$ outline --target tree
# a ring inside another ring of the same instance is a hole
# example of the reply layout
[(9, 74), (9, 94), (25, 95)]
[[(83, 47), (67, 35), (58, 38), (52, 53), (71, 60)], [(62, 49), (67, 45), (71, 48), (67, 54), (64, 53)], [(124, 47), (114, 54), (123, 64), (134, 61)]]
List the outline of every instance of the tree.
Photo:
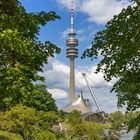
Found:
[(20, 105), (14, 106), (11, 110), (6, 112), (2, 114), (1, 112), (0, 117), (0, 130), (11, 132), (17, 134), (19, 134), (25, 140), (47, 140), (55, 137), (55, 135), (51, 129), (52, 129), (52, 125), (54, 125), (59, 120), (58, 116), (56, 112), (47, 112), (39, 111), (35, 110), (35, 109)]
[(75, 111), (72, 112), (68, 114), (68, 116), (66, 118), (66, 123), (67, 123), (69, 127), (69, 131), (67, 135), (68, 137), (69, 138), (75, 140), (83, 139), (96, 140), (100, 140), (103, 135), (103, 130), (104, 126), (100, 124), (97, 124), (93, 122), (89, 122), (82, 120), (81, 115), (81, 113), (75, 110)]
[[(118, 98), (118, 106), (122, 106), (126, 104), (127, 106), (127, 110), (129, 111), (133, 111), (139, 108), (140, 106), (140, 27), (140, 1), (138, 0), (134, 0), (135, 4), (129, 6), (125, 9), (123, 9), (121, 13), (113, 18), (113, 19), (106, 24), (106, 28), (104, 30), (97, 33), (92, 43), (92, 47), (84, 52), (83, 57), (87, 57), (96, 58), (100, 55), (102, 56), (102, 60), (99, 63), (97, 67), (97, 72), (101, 71), (105, 74), (104, 75), (105, 80), (109, 81), (113, 79), (114, 77), (117, 80), (113, 87), (112, 91), (116, 91)], [(140, 123), (137, 124), (139, 127)]]
[(133, 114), (129, 116), (132, 118), (129, 118), (129, 122), (128, 123), (129, 127), (128, 130), (130, 131), (132, 129), (137, 130), (136, 134), (134, 136), (134, 140), (139, 140), (140, 138), (140, 112), (136, 111), (138, 112), (131, 113)]
[(17, 0), (0, 0), (0, 57), (0, 103), (1, 107), (5, 105), (9, 107), (13, 106), (18, 103), (23, 103), (31, 93), (36, 90), (36, 86), (32, 83), (39, 80), (43, 81), (45, 79), (37, 74), (42, 70), (43, 65), (47, 63), (49, 57), (53, 57), (54, 53), (59, 53), (60, 49), (55, 45), (48, 41), (43, 43), (38, 40), (39, 30), (43, 26), (48, 22), (59, 18), (55, 12), (51, 12), (45, 13), (47, 12), (33, 13), (27, 13), (24, 8)]
[(45, 85), (35, 85), (35, 87), (31, 93), (26, 95), (26, 97), (24, 101), (23, 100), (23, 104), (29, 107), (35, 108), (36, 110), (41, 111), (57, 111), (57, 107), (55, 103), (55, 101), (52, 97), (51, 95), (47, 90)]
[(121, 125), (125, 123), (125, 118), (123, 114), (121, 113), (123, 112), (117, 111), (113, 113), (111, 113), (109, 114), (108, 119), (111, 123), (112, 125), (112, 129), (116, 130), (120, 130), (120, 127), (123, 126)]
[(76, 126), (83, 122), (82, 118), (81, 117), (81, 113), (79, 111), (75, 110), (71, 112), (67, 115), (66, 119), (66, 123), (67, 121), (69, 125), (70, 123), (70, 126)]

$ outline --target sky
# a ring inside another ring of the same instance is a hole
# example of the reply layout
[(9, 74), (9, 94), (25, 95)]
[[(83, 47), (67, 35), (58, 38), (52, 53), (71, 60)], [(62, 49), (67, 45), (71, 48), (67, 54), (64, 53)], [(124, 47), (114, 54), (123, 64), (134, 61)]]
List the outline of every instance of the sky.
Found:
[[(78, 51), (79, 49), (79, 57), (75, 59), (75, 78), (76, 94), (77, 96), (82, 88), (84, 98), (88, 98), (92, 101), (93, 111), (96, 111), (97, 109), (89, 92), (81, 73), (85, 72), (90, 82), (95, 95), (96, 96), (103, 111), (108, 112), (112, 112), (117, 110), (117, 97), (115, 93), (109, 93), (112, 87), (116, 80), (114, 79), (108, 83), (103, 79), (103, 73), (95, 74), (97, 64), (98, 64), (101, 58), (92, 61), (88, 58), (84, 59), (81, 59), (81, 55), (86, 49), (91, 47), (91, 43), (93, 40), (96, 33), (105, 29), (105, 24), (114, 17), (112, 16), (119, 14), (123, 8), (126, 8), (131, 3), (127, 0), (74, 0), (74, 22), (75, 30), (77, 34), (76, 38), (79, 40)], [(48, 90), (56, 101), (57, 105), (60, 109), (64, 108), (68, 104), (69, 88), (69, 60), (66, 56), (66, 51), (67, 47), (65, 43), (68, 38), (68, 34), (70, 25), (70, 18), (71, 0), (20, 0), (21, 3), (25, 8), (27, 12), (38, 12), (43, 11), (47, 12), (51, 11), (55, 11), (61, 18), (54, 21), (49, 22), (46, 26), (42, 27), (39, 36), (39, 40), (43, 42), (48, 40), (55, 44), (61, 48), (61, 53), (57, 55), (53, 58), (49, 58), (49, 62), (46, 66), (44, 64), (43, 73), (38, 73), (45, 77), (45, 83), (48, 87)]]

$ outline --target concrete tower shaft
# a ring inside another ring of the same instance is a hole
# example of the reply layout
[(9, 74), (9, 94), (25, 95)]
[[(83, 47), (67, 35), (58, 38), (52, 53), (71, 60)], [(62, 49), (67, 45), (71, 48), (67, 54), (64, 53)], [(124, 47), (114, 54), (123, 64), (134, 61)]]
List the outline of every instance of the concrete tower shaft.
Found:
[(67, 35), (69, 35), (69, 39), (66, 40), (66, 44), (69, 48), (67, 50), (67, 56), (70, 60), (70, 85), (69, 89), (70, 87), (69, 100), (70, 105), (73, 101), (74, 103), (75, 97), (75, 79), (74, 64), (74, 60), (77, 56), (78, 58), (78, 49), (74, 48), (77, 46), (78, 46), (78, 41), (79, 40), (75, 39), (76, 32), (75, 34), (74, 27), (74, 12), (72, 7), (71, 11), (70, 18), (71, 23), (70, 21), (70, 33)]

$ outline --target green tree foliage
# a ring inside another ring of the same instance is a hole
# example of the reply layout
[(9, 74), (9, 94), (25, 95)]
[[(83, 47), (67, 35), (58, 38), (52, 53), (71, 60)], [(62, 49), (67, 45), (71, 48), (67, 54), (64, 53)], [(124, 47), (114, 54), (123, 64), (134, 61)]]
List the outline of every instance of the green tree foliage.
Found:
[[(106, 24), (106, 28), (102, 31), (97, 33), (92, 44), (92, 48), (88, 49), (84, 52), (83, 57), (87, 57), (96, 58), (100, 55), (102, 56), (102, 60), (100, 62), (97, 67), (97, 72), (101, 71), (105, 74), (104, 75), (105, 80), (109, 81), (116, 77), (117, 81), (114, 85), (112, 91), (116, 92), (118, 96), (118, 105), (121, 106), (127, 104), (127, 110), (129, 111), (133, 111), (139, 108), (140, 106), (140, 1), (138, 0), (134, 0), (135, 4), (132, 5), (127, 7), (127, 9), (123, 9), (121, 13), (113, 18), (113, 19)], [(139, 121), (138, 126), (140, 125), (140, 119)]]
[(67, 131), (60, 131), (54, 132), (53, 129), (53, 125), (58, 124), (58, 121), (59, 123), (61, 119), (59, 116), (58, 112), (50, 111), (51, 112), (38, 111), (35, 109), (21, 105), (17, 105), (10, 110), (11, 111), (0, 112), (0, 138), (7, 138), (7, 140), (11, 134), (11, 137), (15, 136), (15, 139), (20, 140), (18, 139), (31, 140), (77, 140), (82, 139), (97, 140), (101, 140), (103, 135), (103, 129), (106, 127), (100, 124), (97, 124), (93, 122), (87, 122), (83, 120), (82, 121), (81, 114), (77, 111), (72, 112), (65, 117), (66, 121)]
[(125, 118), (123, 114), (119, 111), (116, 111), (116, 112), (109, 114), (108, 119), (109, 123), (110, 121), (112, 125), (112, 129), (116, 130), (120, 130), (121, 126), (125, 123)]
[(38, 71), (42, 71), (43, 64), (48, 62), (48, 57), (55, 55), (53, 53), (59, 53), (60, 49), (49, 41), (43, 43), (38, 40), (38, 37), (40, 29), (43, 26), (48, 22), (54, 20), (59, 17), (54, 12), (50, 12), (46, 13), (47, 12), (33, 13), (27, 13), (24, 8), (17, 0), (0, 0), (0, 98), (0, 105), (6, 104), (11, 107), (17, 103), (21, 103), (25, 102), (24, 100), (32, 91), (36, 92), (37, 96), (39, 96), (33, 83), (35, 81), (39, 80), (44, 81), (43, 77), (38, 75)]
[(4, 131), (13, 132), (11, 133), (19, 134), (25, 140), (47, 140), (51, 138), (55, 137), (55, 135), (51, 129), (52, 129), (52, 125), (54, 125), (59, 120), (57, 115), (56, 112), (48, 112), (46, 113), (42, 111), (39, 111), (35, 110), (35, 109), (20, 105), (18, 105), (14, 107), (9, 111), (0, 114), (0, 129)]
[(0, 140), (23, 140), (21, 136), (17, 134), (4, 131), (0, 131)]
[(69, 113), (67, 117), (66, 118), (66, 122), (68, 123), (69, 127), (70, 131), (69, 129), (68, 135), (67, 133), (68, 138), (75, 140), (83, 139), (96, 140), (101, 140), (103, 135), (103, 127), (104, 129), (103, 125), (94, 123), (95, 122), (89, 122), (83, 121), (81, 117), (81, 113), (77, 111), (72, 111), (74, 112)]
[(132, 112), (127, 112), (124, 114), (125, 120), (125, 124), (128, 125), (130, 121), (138, 117), (140, 113), (139, 111), (136, 111)]
[(35, 108), (36, 110), (41, 111), (39, 110), (46, 111), (57, 111), (57, 107), (56, 106), (55, 101), (52, 97), (50, 93), (48, 93), (47, 89), (46, 91), (46, 86), (44, 85), (35, 85), (35, 87), (31, 93), (26, 95), (25, 100), (24, 99), (23, 104), (29, 107)]
[(75, 110), (73, 111), (67, 115), (66, 119), (66, 123), (67, 121), (69, 125), (70, 124), (72, 126), (78, 125), (83, 122), (83, 121), (81, 117), (81, 113), (79, 111)]
[(135, 134), (133, 139), (135, 140), (139, 140), (140, 138), (140, 112), (137, 111), (137, 112), (130, 113), (129, 117), (132, 119), (129, 119), (128, 124), (129, 125), (128, 129), (131, 130), (132, 129), (137, 130), (136, 134)]
[(54, 133), (47, 131), (49, 132), (43, 131), (42, 131), (36, 135), (35, 140), (57, 140), (57, 139)]

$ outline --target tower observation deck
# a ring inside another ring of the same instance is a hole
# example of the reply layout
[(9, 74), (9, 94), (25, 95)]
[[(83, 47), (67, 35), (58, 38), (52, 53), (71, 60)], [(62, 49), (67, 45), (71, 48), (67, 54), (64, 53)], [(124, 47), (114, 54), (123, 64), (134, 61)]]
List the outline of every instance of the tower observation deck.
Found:
[(74, 64), (74, 60), (77, 56), (78, 58), (78, 49), (75, 47), (78, 46), (78, 39), (75, 39), (76, 34), (74, 30), (74, 14), (73, 5), (71, 9), (70, 20), (70, 31), (69, 35), (68, 33), (69, 37), (66, 41), (66, 45), (70, 48), (67, 49), (67, 56), (70, 60), (70, 85), (69, 89), (70, 87), (69, 100), (70, 105), (73, 101), (74, 103), (75, 97), (75, 79)]

